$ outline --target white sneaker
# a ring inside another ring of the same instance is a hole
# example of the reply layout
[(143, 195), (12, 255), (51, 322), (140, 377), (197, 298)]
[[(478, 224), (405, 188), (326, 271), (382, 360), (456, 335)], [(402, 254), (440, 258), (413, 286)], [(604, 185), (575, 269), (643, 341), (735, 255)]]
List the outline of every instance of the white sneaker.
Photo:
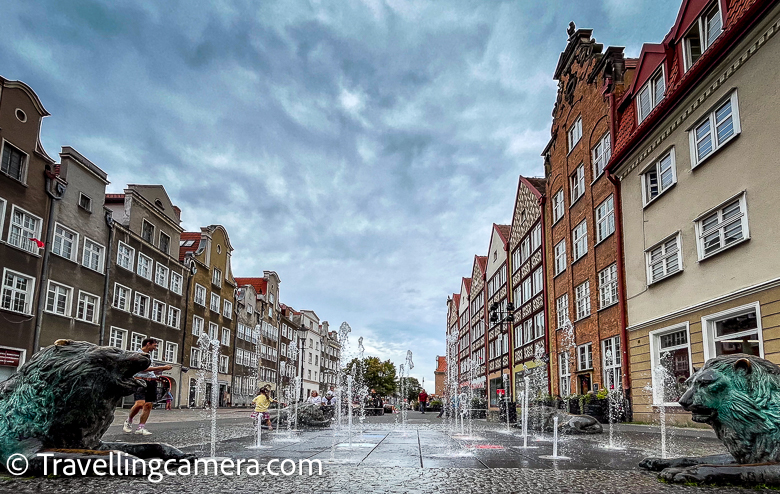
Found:
[(132, 428), (132, 424), (126, 420), (123, 425), (123, 429), (124, 433), (131, 433), (133, 432)]
[(152, 435), (152, 433), (146, 429), (144, 428), (138, 428), (134, 433), (138, 435)]

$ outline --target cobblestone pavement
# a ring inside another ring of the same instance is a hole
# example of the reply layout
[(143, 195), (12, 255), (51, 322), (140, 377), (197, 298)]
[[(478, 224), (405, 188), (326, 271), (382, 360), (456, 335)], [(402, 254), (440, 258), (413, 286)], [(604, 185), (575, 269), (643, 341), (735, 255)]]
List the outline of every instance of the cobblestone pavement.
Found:
[[(247, 411), (225, 410), (218, 414), (217, 456), (245, 461), (256, 460), (263, 466), (272, 459), (321, 460), (322, 475), (260, 476), (165, 476), (160, 483), (153, 483), (144, 477), (96, 477), (88, 478), (0, 479), (0, 492), (56, 492), (135, 493), (158, 492), (215, 493), (300, 492), (437, 492), (620, 493), (690, 492), (746, 493), (752, 491), (739, 488), (722, 489), (669, 485), (658, 482), (654, 475), (639, 471), (635, 466), (643, 457), (656, 455), (660, 438), (657, 427), (621, 425), (615, 429), (615, 438), (621, 449), (607, 449), (608, 435), (562, 437), (558, 453), (572, 459), (553, 461), (539, 458), (552, 452), (551, 438), (545, 435), (532, 436), (525, 450), (518, 430), (507, 431), (505, 425), (474, 421), (471, 437), (459, 436), (446, 421), (429, 414), (410, 413), (405, 429), (397, 415), (367, 418), (362, 427), (356, 419), (354, 431), (326, 429), (288, 433), (284, 429), (270, 433), (264, 431), (261, 444), (265, 449), (251, 449), (256, 440)], [(202, 412), (194, 411), (156, 411), (147, 427), (155, 434), (149, 438), (121, 433), (122, 412), (118, 412), (117, 419), (106, 435), (105, 440), (154, 441), (167, 442), (199, 456), (207, 456), (210, 422)], [(676, 454), (695, 455), (725, 452), (710, 430), (672, 428), (669, 440)]]

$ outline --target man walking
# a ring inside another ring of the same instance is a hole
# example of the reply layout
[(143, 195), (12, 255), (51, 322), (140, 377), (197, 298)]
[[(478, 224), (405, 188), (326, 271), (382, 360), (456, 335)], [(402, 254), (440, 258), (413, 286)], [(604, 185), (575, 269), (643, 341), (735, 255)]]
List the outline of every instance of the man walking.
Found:
[(419, 406), (420, 404), (420, 409), (423, 415), (425, 413), (428, 396), (424, 388), (419, 394), (418, 396)]
[[(157, 381), (159, 372), (172, 369), (172, 365), (165, 365), (159, 366), (152, 360), (149, 368), (142, 372), (135, 374), (135, 378), (144, 380), (147, 386), (142, 386), (137, 389), (134, 396), (135, 402), (131, 410), (128, 418), (123, 425), (123, 431), (126, 433), (133, 433), (132, 426), (134, 417), (142, 410), (139, 425), (134, 434), (145, 435), (153, 434), (144, 428), (147, 421), (154, 403), (157, 401)], [(139, 353), (146, 353), (151, 355), (157, 349), (159, 342), (153, 338), (147, 338), (142, 341), (142, 347)]]

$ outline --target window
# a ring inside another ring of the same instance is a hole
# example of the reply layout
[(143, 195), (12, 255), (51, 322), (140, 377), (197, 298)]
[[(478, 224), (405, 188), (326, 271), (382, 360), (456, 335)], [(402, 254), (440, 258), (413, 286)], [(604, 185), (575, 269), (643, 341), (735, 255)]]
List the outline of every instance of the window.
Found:
[(5, 269), (3, 273), (2, 298), (0, 301), (0, 308), (25, 314), (32, 314), (32, 301), (35, 278), (29, 277), (17, 272)]
[(615, 230), (614, 203), (613, 196), (611, 195), (596, 208), (597, 236), (597, 243), (602, 241), (612, 234)]
[(589, 281), (586, 281), (575, 288), (575, 296), (576, 304), (575, 302), (576, 319), (578, 320), (590, 315), (590, 296)]
[(210, 306), (210, 310), (219, 313), (220, 309), (220, 296), (215, 293), (211, 293)]
[(704, 259), (720, 252), (749, 238), (748, 223), (744, 192), (738, 198), (719, 208), (706, 214), (695, 221), (697, 237), (698, 256), (700, 260)]
[(565, 294), (556, 300), (556, 309), (557, 323), (558, 329), (563, 328), (566, 324), (567, 320), (569, 320), (568, 307), (568, 294)]
[(760, 309), (758, 303), (754, 303), (703, 317), (702, 322), (704, 345), (704, 354), (705, 360), (722, 355), (741, 353), (752, 355), (764, 358)]
[(165, 347), (165, 361), (171, 363), (177, 363), (178, 344), (171, 342), (166, 342)]
[(218, 326), (216, 323), (210, 322), (209, 325), (209, 337), (212, 341), (217, 339), (218, 330)]
[(571, 370), (569, 360), (569, 352), (561, 352), (558, 359), (559, 363), (559, 393), (561, 397), (568, 397), (571, 393)]
[(512, 255), (512, 271), (513, 273), (517, 272), (520, 268), (522, 264), (520, 256), (520, 248), (518, 247), (513, 250)]
[(170, 240), (170, 236), (161, 231), (159, 235), (159, 249), (163, 252), (167, 254), (169, 253)]
[(522, 240), (520, 248), (521, 256), (521, 263), (524, 263), (530, 256), (530, 247), (531, 243), (529, 237), (527, 237)]
[(148, 242), (153, 245), (154, 233), (154, 226), (146, 220), (143, 220), (142, 227), (142, 238)]
[(117, 252), (117, 265), (132, 272), (133, 268), (135, 252), (133, 248), (119, 240)]
[(152, 306), (152, 320), (159, 323), (165, 323), (165, 310), (166, 304), (158, 300), (154, 300)]
[(221, 344), (227, 346), (231, 345), (230, 344), (230, 330), (226, 328), (222, 327), (221, 340)]
[(532, 276), (533, 280), (533, 295), (540, 293), (543, 289), (543, 272), (541, 266), (534, 271)]
[(219, 372), (224, 374), (228, 372), (229, 361), (229, 357), (227, 356), (221, 355), (219, 358)]
[(169, 269), (163, 265), (158, 262), (155, 268), (155, 283), (161, 286), (166, 288), (168, 287), (168, 283)]
[(41, 219), (16, 206), (12, 206), (12, 210), (10, 227), (8, 233), (8, 243), (25, 251), (35, 254), (39, 252), (38, 244), (31, 239), (36, 239), (40, 240)]
[(563, 217), (564, 213), (565, 204), (564, 203), (564, 193), (562, 188), (553, 197), (552, 207), (553, 211), (553, 223), (555, 223)]
[(102, 245), (98, 244), (87, 238), (84, 239), (84, 240), (82, 265), (92, 270), (103, 273), (103, 258), (104, 248)]
[(232, 319), (232, 302), (228, 301), (229, 300), (224, 300), (223, 303), (223, 316), (229, 319)]
[(199, 284), (196, 284), (195, 287), (194, 302), (199, 305), (205, 306), (206, 300), (206, 294), (207, 292), (205, 287)]
[(645, 172), (641, 176), (643, 187), (643, 197), (644, 205), (648, 204), (675, 184), (677, 179), (676, 173), (674, 147), (671, 150), (657, 161)]
[(532, 296), (532, 279), (533, 278), (529, 277), (522, 281), (523, 292), (522, 303), (526, 303), (529, 302)]
[(193, 316), (192, 333), (195, 336), (201, 336), (199, 335), (203, 332), (204, 324), (204, 319), (198, 316)]
[(142, 346), (142, 342), (146, 337), (146, 335), (141, 334), (133, 332), (131, 336), (130, 348), (128, 349), (131, 351), (137, 351), (141, 350)]
[(695, 22), (684, 38), (684, 59), (686, 72), (696, 62), (703, 52), (713, 44), (722, 31), (722, 20), (717, 1), (713, 6), (702, 16)]
[(604, 375), (603, 378), (603, 387), (609, 390), (617, 390), (621, 389), (622, 377), (620, 340), (618, 336), (602, 340), (602, 348)]
[[(523, 326), (522, 324), (517, 324), (514, 328), (514, 345), (515, 349), (520, 348), (524, 343), (522, 334)], [(463, 349), (467, 348), (467, 345), (463, 344), (462, 347)]]
[(588, 344), (581, 345), (577, 347), (578, 362), (578, 371), (588, 370), (593, 368), (592, 359), (592, 343), (586, 343)]
[(599, 272), (599, 307), (602, 309), (618, 302), (617, 270), (616, 263)]
[(533, 338), (533, 319), (528, 319), (523, 324), (523, 340), (526, 344), (531, 342)]
[(143, 317), (147, 318), (149, 317), (150, 301), (149, 297), (140, 293), (136, 292), (135, 295), (133, 309), (133, 314)]
[(541, 247), (542, 235), (542, 228), (541, 223), (538, 223), (532, 231), (531, 236), (531, 251), (532, 253)]
[(681, 241), (680, 234), (678, 233), (654, 247), (646, 251), (648, 275), (648, 284), (654, 283), (664, 278), (682, 270), (681, 245)]
[(137, 267), (136, 271), (138, 275), (149, 280), (153, 279), (152, 278), (152, 272), (153, 260), (149, 257), (139, 252), (138, 257)]
[(654, 404), (658, 405), (662, 404), (676, 406), (678, 401), (687, 389), (685, 382), (692, 374), (688, 324), (684, 324), (649, 332), (649, 337), (651, 352), (651, 361), (652, 383)]
[(84, 321), (89, 323), (96, 324), (98, 323), (99, 306), (100, 298), (86, 292), (80, 291), (79, 294), (76, 319)]
[(115, 282), (114, 287), (113, 307), (126, 311), (130, 311), (130, 301), (131, 289)]
[(639, 91), (637, 101), (637, 109), (638, 121), (641, 123), (660, 102), (664, 98), (665, 88), (665, 84), (663, 68), (661, 68), (649, 79)]
[(78, 245), (78, 234), (75, 232), (57, 223), (55, 229), (54, 242), (52, 246), (52, 252), (55, 254), (75, 262), (76, 258)]
[(587, 225), (585, 219), (581, 223), (576, 226), (572, 233), (573, 239), (573, 262), (577, 261), (587, 253)]
[(558, 275), (566, 269), (567, 263), (566, 247), (565, 238), (555, 245), (555, 266), (554, 275)]
[(212, 274), (212, 283), (215, 285), (220, 286), (221, 284), (222, 278), (222, 274), (220, 269), (214, 268)]
[(2, 160), (0, 167), (1, 172), (20, 182), (24, 183), (26, 178), (26, 173), (27, 154), (6, 141), (3, 141)]
[(539, 312), (533, 316), (534, 324), (534, 339), (540, 338), (544, 336), (544, 312)]
[(572, 205), (583, 195), (585, 190), (584, 169), (584, 165), (580, 164), (576, 169), (574, 174), (570, 178), (571, 203)]
[(611, 156), (611, 147), (610, 134), (608, 131), (597, 143), (592, 150), (593, 171), (594, 181), (602, 174)]
[(692, 168), (694, 168), (719, 149), (741, 132), (738, 109), (737, 93), (733, 92), (729, 98), (706, 116), (689, 133), (692, 161)]
[(196, 348), (191, 348), (190, 362), (190, 366), (194, 368), (200, 368), (201, 366), (201, 353), (200, 349)]
[(53, 281), (49, 281), (48, 286), (45, 311), (64, 316), (70, 316), (72, 288), (65, 285), (60, 284)]
[(125, 349), (126, 342), (127, 336), (127, 330), (122, 329), (114, 327), (111, 327), (108, 345), (117, 348), (121, 349)]
[(88, 196), (81, 192), (80, 191), (79, 197), (79, 201), (78, 203), (79, 207), (83, 209), (88, 212), (92, 212), (92, 199)]
[(179, 295), (182, 295), (182, 290), (183, 278), (181, 274), (175, 272), (171, 272), (170, 285), (170, 290)]
[(580, 140), (582, 136), (582, 118), (578, 117), (574, 124), (570, 128), (568, 132), (568, 149), (570, 153), (576, 145)]

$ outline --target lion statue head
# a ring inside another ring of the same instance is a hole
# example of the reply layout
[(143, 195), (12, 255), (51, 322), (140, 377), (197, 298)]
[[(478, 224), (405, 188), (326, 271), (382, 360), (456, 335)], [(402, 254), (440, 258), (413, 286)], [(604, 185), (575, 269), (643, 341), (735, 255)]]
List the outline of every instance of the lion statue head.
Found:
[(37, 353), (6, 381), (0, 382), (0, 460), (4, 463), (8, 455), (20, 452), (26, 454), (45, 448), (65, 448), (94, 449), (99, 446), (101, 438), (112, 422), (115, 409), (126, 395), (132, 394), (140, 384), (132, 375), (149, 367), (150, 359), (147, 354), (122, 350), (81, 341), (60, 340)]
[(737, 462), (742, 464), (772, 462), (780, 462), (780, 367), (766, 360), (745, 353), (720, 356), (707, 361), (704, 366), (688, 379), (689, 388), (678, 402), (686, 410), (692, 412), (692, 421), (710, 424), (720, 439)]

